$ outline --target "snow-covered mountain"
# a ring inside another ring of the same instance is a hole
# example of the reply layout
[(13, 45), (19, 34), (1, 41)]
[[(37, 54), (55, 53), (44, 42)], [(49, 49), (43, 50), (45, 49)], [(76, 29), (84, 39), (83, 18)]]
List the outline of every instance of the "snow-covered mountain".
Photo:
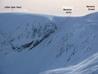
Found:
[[(74, 67), (71, 65), (75, 65), (81, 62), (94, 54), (98, 52), (98, 28), (98, 14), (97, 12), (85, 16), (79, 17), (63, 17), (44, 15), (29, 14), (19, 13), (0, 13), (0, 74), (38, 74), (45, 71), (54, 69), (63, 68), (66, 70), (68, 66)], [(92, 60), (93, 60), (93, 58), (89, 59)], [(98, 63), (93, 64), (95, 65), (96, 64), (97, 65)], [(51, 73), (54, 74), (58, 74), (56, 73)], [(66, 72), (63, 74), (67, 74)], [(90, 74), (92, 73), (88, 73), (86, 74)], [(88, 62), (87, 60), (86, 63)], [(83, 65), (85, 64), (84, 62)]]

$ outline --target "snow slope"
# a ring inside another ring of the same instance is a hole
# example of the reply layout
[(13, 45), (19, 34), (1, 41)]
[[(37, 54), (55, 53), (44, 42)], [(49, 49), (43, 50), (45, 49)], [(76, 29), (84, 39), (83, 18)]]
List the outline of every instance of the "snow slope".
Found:
[[(98, 17), (98, 13), (97, 12), (85, 16), (79, 17), (61, 17), (45, 15), (41, 15), (16, 13), (1, 13), (0, 16), (0, 74), (38, 74), (41, 72), (43, 72), (49, 70), (66, 67), (70, 66), (75, 65), (86, 59), (97, 52), (98, 52), (98, 20), (97, 22)], [(88, 62), (87, 60), (86, 64)]]
[(98, 74), (98, 53), (96, 53), (94, 54), (85, 60), (80, 63), (76, 65), (65, 68), (61, 68), (52, 70), (50, 70), (40, 73), (41, 74)]

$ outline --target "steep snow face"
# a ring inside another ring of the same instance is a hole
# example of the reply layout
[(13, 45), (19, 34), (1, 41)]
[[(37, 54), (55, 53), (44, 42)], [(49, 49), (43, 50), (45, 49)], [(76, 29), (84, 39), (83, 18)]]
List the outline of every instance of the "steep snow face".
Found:
[(94, 54), (80, 63), (76, 65), (65, 68), (61, 68), (52, 70), (44, 71), (46, 72), (42, 72), (39, 74), (98, 74), (98, 53), (96, 53)]
[[(32, 49), (32, 48), (37, 46), (39, 44), (50, 35), (54, 32), (55, 32), (57, 28), (55, 24), (50, 21), (50, 19), (48, 19), (44, 16), (35, 16), (23, 14), (24, 15), (20, 14), (21, 15), (13, 14), (0, 14), (1, 18), (0, 22), (1, 22), (1, 25), (0, 31), (1, 37), (0, 39), (2, 40), (0, 44), (1, 46), (0, 50), (4, 50), (5, 49), (9, 51), (8, 49), (11, 49), (19, 52), (25, 49)], [(3, 22), (2, 21), (4, 21), (4, 20), (8, 22)], [(4, 38), (6, 39), (2, 39), (2, 37)], [(5, 46), (7, 47), (9, 48), (5, 48)], [(10, 16), (10, 20), (9, 18)], [(5, 45), (6, 44), (8, 45)]]
[(38, 45), (45, 39), (49, 36), (56, 31), (57, 27), (56, 29), (56, 25), (50, 22), (46, 22), (48, 23), (45, 23), (41, 25), (40, 23), (38, 24), (34, 23), (34, 26), (33, 24), (27, 25), (25, 27), (25, 25), (20, 28), (20, 29), (15, 32), (18, 32), (14, 34), (17, 34), (13, 36), (11, 40), (11, 45), (13, 50), (20, 51), (21, 51), (27, 48), (30, 49), (31, 49), (37, 46)]
[(38, 15), (26, 14), (8, 13), (4, 14), (0, 14), (0, 70), (1, 74), (38, 74), (41, 72), (53, 69), (65, 67), (77, 64), (90, 56), (95, 53), (98, 52), (98, 28), (98, 20), (97, 22), (98, 17), (98, 13), (94, 13), (86, 16), (80, 17), (58, 17), (54, 16)]

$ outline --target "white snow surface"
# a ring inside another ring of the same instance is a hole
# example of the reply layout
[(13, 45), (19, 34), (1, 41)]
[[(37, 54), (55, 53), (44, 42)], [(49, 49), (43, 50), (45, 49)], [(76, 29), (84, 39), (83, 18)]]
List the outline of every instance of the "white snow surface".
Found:
[(43, 15), (39, 15), (16, 13), (0, 13), (0, 74), (40, 74), (38, 73), (47, 74), (98, 74), (98, 28), (98, 12), (84, 16), (80, 17), (62, 17)]
[(76, 65), (68, 67), (55, 69), (54, 70), (50, 70), (43, 72), (39, 73), (42, 74), (98, 74), (98, 53), (96, 53), (94, 54), (80, 63)]

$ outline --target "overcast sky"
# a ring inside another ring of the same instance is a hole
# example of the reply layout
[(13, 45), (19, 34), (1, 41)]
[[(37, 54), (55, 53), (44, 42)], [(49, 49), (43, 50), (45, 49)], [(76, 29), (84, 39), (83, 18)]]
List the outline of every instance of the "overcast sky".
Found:
[[(64, 15), (64, 12), (62, 11), (63, 7), (72, 8), (73, 9), (73, 13), (71, 14), (75, 15), (79, 15), (83, 14), (88, 13), (86, 6), (87, 5), (95, 5), (96, 7), (96, 11), (98, 11), (98, 0), (0, 0), (0, 11), (5, 11), (5, 10), (6, 9), (2, 8), (6, 5), (18, 5), (16, 4), (21, 5), (22, 5), (23, 9), (21, 10), (13, 10), (14, 11), (23, 11), (35, 13), (49, 14), (52, 15), (52, 14), (55, 15)], [(6, 11), (12, 11), (10, 10), (6, 10)]]

